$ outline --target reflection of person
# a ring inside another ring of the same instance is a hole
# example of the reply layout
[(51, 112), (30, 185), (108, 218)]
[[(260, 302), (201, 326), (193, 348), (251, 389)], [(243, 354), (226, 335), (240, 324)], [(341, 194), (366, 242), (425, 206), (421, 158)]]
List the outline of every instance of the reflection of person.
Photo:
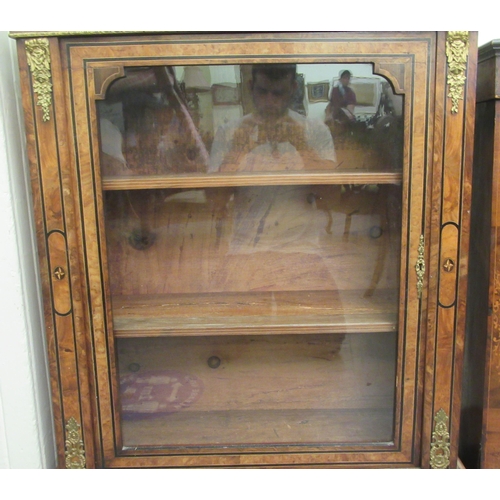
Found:
[(355, 93), (350, 86), (350, 83), (352, 75), (349, 70), (344, 70), (341, 74), (338, 84), (333, 88), (330, 96), (330, 100), (326, 110), (326, 121), (336, 121), (342, 123), (346, 123), (355, 121), (354, 111), (357, 102)]
[(333, 141), (329, 130), (322, 122), (309, 119), (289, 109), (290, 104), (297, 86), (296, 79), (296, 66), (287, 64), (263, 64), (253, 66), (250, 85), (255, 111), (245, 116), (240, 120), (220, 127), (215, 137), (211, 152), (210, 171), (268, 171), (329, 169), (334, 167), (335, 155)]
[(103, 170), (108, 174), (149, 174), (183, 172), (206, 172), (209, 160), (209, 154), (189, 110), (188, 104), (176, 79), (174, 68), (170, 66), (158, 66), (160, 67), (126, 68), (125, 77), (114, 81), (107, 92), (105, 101), (100, 101), (99, 111)]

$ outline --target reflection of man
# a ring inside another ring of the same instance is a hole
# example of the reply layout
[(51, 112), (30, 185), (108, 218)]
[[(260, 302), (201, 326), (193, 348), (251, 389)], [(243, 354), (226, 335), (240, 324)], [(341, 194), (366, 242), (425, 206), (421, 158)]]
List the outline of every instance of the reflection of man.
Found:
[(327, 127), (319, 121), (311, 120), (289, 109), (289, 105), (296, 89), (296, 66), (285, 64), (270, 65), (263, 64), (253, 66), (250, 87), (255, 108), (255, 112), (245, 116), (234, 124), (229, 124), (221, 127), (216, 134), (211, 152), (210, 171), (270, 171), (330, 169), (334, 167), (335, 155), (332, 137)]
[(357, 102), (355, 93), (350, 86), (351, 77), (352, 75), (350, 71), (345, 70), (341, 73), (339, 83), (332, 90), (330, 97), (330, 101), (326, 111), (326, 121), (337, 121), (344, 123), (351, 121), (355, 121), (354, 111)]

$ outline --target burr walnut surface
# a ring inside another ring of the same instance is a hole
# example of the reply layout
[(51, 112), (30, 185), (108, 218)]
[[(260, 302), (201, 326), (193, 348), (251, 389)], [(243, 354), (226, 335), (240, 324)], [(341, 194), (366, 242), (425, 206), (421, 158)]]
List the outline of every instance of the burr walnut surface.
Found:
[[(469, 223), (471, 146), (476, 34), (461, 32), (189, 33), (12, 33), (17, 40), (41, 268), (59, 464), (101, 467), (452, 467), (456, 466)], [(257, 63), (282, 64), (298, 62), (298, 75), (284, 86), (294, 112), (273, 116), (279, 126), (259, 128), (259, 120), (246, 121), (252, 141), (228, 134), (219, 151), (229, 151), (219, 166), (210, 158), (219, 128), (260, 111), (250, 67)], [(315, 130), (322, 138), (316, 152), (307, 120), (329, 104), (317, 93), (326, 81), (306, 70), (326, 68), (332, 90), (346, 65), (379, 99), (371, 111), (364, 105), (350, 123), (318, 113)], [(445, 77), (452, 71), (467, 71), (463, 87)], [(465, 62), (465, 70), (445, 51), (450, 42)], [(292, 169), (279, 161), (280, 156), (291, 158)], [(308, 101), (308, 83), (318, 100)]]

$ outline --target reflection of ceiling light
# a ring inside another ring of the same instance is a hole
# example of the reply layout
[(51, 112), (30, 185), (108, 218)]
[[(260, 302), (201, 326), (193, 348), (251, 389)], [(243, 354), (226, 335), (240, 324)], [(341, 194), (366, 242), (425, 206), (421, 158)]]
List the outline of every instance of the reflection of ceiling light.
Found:
[(186, 89), (198, 92), (208, 91), (211, 87), (211, 82), (210, 71), (209, 67), (191, 66), (187, 66), (184, 70), (184, 81)]

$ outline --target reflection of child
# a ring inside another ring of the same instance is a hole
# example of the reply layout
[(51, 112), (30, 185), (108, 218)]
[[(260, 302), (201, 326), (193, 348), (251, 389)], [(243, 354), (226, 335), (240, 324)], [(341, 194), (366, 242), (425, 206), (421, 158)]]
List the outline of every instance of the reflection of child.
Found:
[(330, 101), (327, 107), (326, 114), (326, 121), (337, 121), (341, 123), (345, 123), (351, 121), (355, 121), (354, 111), (357, 103), (355, 92), (349, 87), (352, 75), (349, 70), (344, 70), (341, 74), (338, 84), (332, 90), (330, 97)]

